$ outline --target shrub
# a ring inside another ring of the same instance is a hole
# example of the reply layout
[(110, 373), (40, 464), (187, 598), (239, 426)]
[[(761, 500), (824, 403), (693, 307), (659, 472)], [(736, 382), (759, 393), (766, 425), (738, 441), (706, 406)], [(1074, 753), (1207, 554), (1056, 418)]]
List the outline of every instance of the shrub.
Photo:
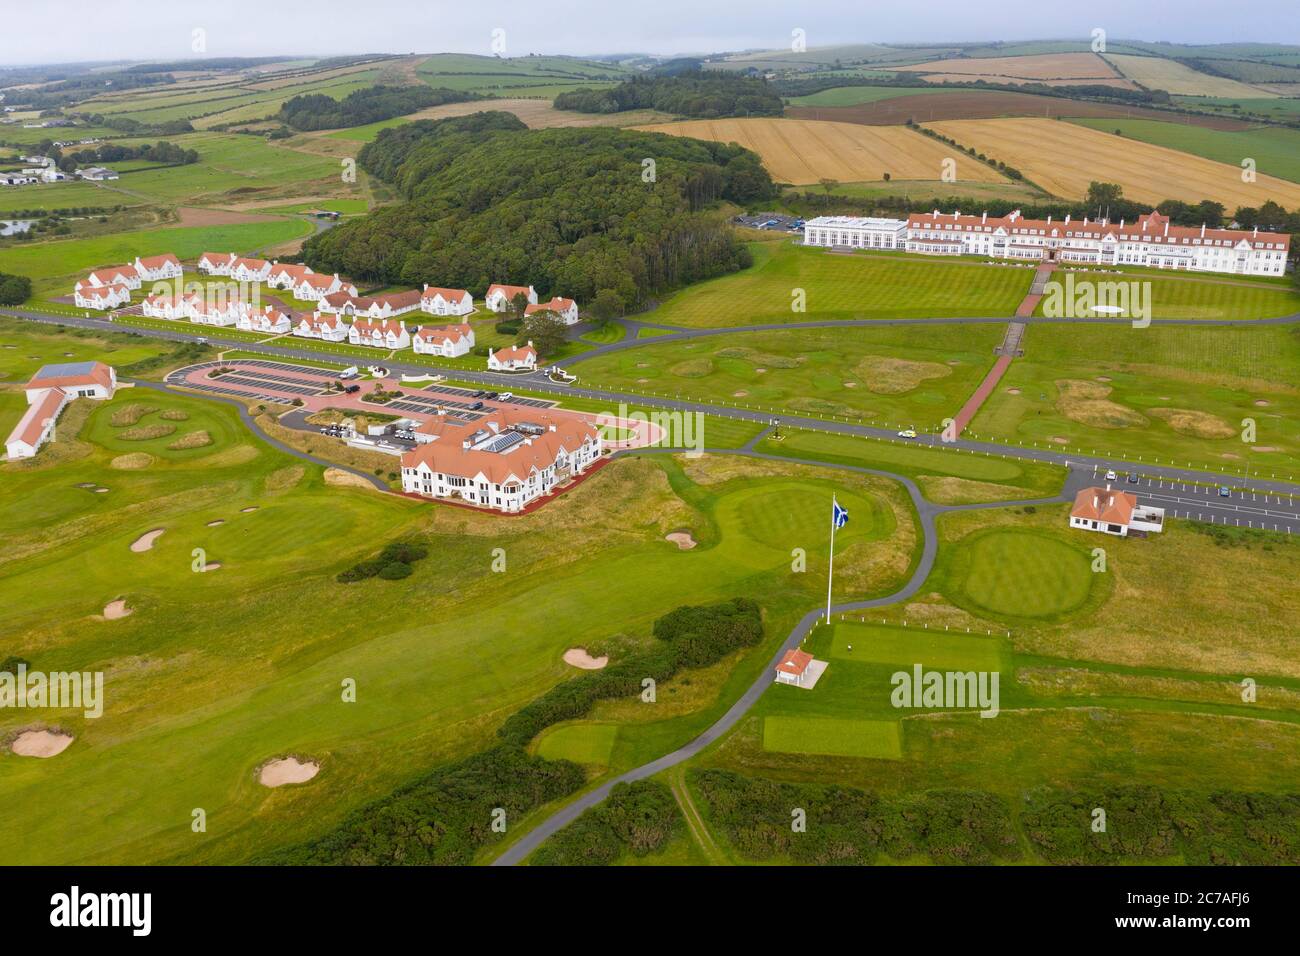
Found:
[(399, 561), (395, 561), (383, 566), (378, 573), (378, 577), (385, 580), (397, 580), (409, 577), (412, 573), (412, 569), (410, 565)]

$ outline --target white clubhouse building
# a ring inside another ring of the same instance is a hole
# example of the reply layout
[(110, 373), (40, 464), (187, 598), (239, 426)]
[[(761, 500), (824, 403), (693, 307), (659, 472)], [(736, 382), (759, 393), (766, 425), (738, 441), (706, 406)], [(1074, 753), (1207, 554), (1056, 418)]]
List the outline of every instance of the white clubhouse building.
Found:
[(1172, 225), (1168, 217), (1153, 211), (1133, 222), (1083, 219), (1033, 220), (1023, 218), (1018, 210), (1001, 217), (941, 213), (937, 210), (900, 219), (835, 216), (813, 218), (804, 224), (804, 245), (852, 249), (893, 249), (929, 255), (974, 255), (1005, 259), (1057, 261), (1070, 264), (1135, 265), (1174, 270), (1269, 276), (1284, 275), (1290, 235), (1252, 230), (1215, 229)]

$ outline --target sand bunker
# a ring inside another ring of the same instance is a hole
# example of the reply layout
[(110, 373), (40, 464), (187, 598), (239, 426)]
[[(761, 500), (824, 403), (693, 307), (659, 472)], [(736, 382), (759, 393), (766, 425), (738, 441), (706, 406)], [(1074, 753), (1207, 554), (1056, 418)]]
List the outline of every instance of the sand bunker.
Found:
[(604, 668), (608, 663), (608, 656), (593, 657), (583, 648), (571, 648), (564, 653), (563, 658), (564, 662), (575, 667), (586, 670), (595, 670)]
[(666, 540), (674, 543), (682, 550), (688, 550), (694, 548), (697, 543), (690, 532), (682, 531), (671, 533), (665, 536)]
[(913, 390), (926, 381), (951, 375), (951, 368), (939, 363), (909, 360), (885, 356), (867, 355), (853, 368), (856, 375), (867, 382), (868, 389), (877, 394), (900, 394)]
[(1148, 420), (1136, 411), (1106, 398), (1112, 390), (1110, 386), (1084, 380), (1059, 380), (1055, 383), (1060, 391), (1056, 406), (1068, 419), (1096, 428), (1116, 429), (1148, 425)]
[(159, 528), (148, 531), (130, 545), (131, 551), (139, 553), (150, 550), (153, 546), (158, 537), (162, 535), (166, 529), (164, 528)]
[(1017, 395), (1021, 394), (1021, 389), (1013, 387), (1010, 387), (1006, 389), (1007, 394)]
[(202, 565), (199, 573), (204, 573), (220, 569), (223, 565), (219, 562), (207, 562)]
[(1236, 430), (1222, 419), (1210, 414), (1194, 410), (1171, 408), (1151, 408), (1148, 413), (1165, 421), (1173, 430), (1181, 434), (1202, 438), (1217, 439), (1232, 437), (1236, 434)]
[(101, 487), (94, 489), (94, 493), (98, 494), (102, 494), (106, 493), (110, 490), (105, 487)]
[(26, 731), (18, 736), (11, 745), (12, 752), (18, 755), (42, 758), (52, 757), (62, 752), (72, 743), (74, 738), (70, 735), (58, 732), (44, 731)]
[(327, 485), (346, 487), (374, 488), (370, 481), (362, 476), (341, 469), (329, 468), (324, 472), (324, 480)]
[(1251, 445), (1249, 449), (1253, 452), (1267, 453), (1268, 452), (1275, 452), (1279, 450), (1279, 448), (1275, 446), (1267, 446)]
[(110, 467), (117, 470), (139, 470), (147, 467), (154, 461), (153, 456), (143, 452), (123, 454), (112, 459), (110, 463)]
[(241, 509), (241, 513), (250, 513), (258, 510), (258, 506), (254, 506)]
[(213, 527), (221, 525), (225, 523), (225, 519), (216, 519), (206, 523), (206, 527)]
[(1268, 407), (1271, 403), (1266, 400), (1256, 400), (1254, 403), (1255, 406), (1260, 407)]
[(1067, 438), (1059, 436), (1052, 436), (1050, 439), (1051, 442), (1062, 445), (1067, 445), (1069, 441)]
[(107, 620), (115, 620), (123, 618), (133, 613), (133, 609), (127, 607), (124, 600), (119, 599), (109, 603), (103, 610), (103, 617)]
[(304, 783), (315, 777), (319, 771), (319, 765), (316, 761), (301, 762), (293, 756), (274, 760), (264, 765), (259, 772), (259, 780), (262, 785), (272, 788), (290, 784)]
[(740, 398), (747, 397), (749, 393), (744, 390), (739, 390), (733, 393), (733, 397)]

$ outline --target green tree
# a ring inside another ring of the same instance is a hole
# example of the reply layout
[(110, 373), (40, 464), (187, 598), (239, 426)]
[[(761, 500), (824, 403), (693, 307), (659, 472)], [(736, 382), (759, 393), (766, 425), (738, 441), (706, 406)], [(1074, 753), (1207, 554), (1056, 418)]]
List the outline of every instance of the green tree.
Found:
[(608, 288), (600, 290), (587, 307), (587, 313), (597, 324), (602, 326), (612, 319), (622, 316), (625, 310), (623, 299), (617, 291)]
[(567, 327), (562, 319), (554, 313), (547, 311), (539, 311), (528, 317), (523, 326), (522, 338), (527, 341), (531, 341), (539, 357), (548, 357), (556, 354), (565, 344), (567, 336)]

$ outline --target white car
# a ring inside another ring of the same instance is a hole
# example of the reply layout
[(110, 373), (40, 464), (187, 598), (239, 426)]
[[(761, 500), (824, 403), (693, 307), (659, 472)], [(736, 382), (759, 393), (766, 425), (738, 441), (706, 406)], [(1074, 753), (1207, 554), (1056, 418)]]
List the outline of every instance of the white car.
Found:
[(1105, 476), (1105, 480), (1109, 481), (1113, 481), (1117, 480), (1117, 473), (1113, 470), (1108, 470)]
[(497, 397), (501, 401), (510, 401), (513, 397), (512, 393), (508, 392), (503, 392)]
[(898, 431), (897, 435), (901, 438), (914, 439), (917, 437), (917, 431), (910, 429)]

